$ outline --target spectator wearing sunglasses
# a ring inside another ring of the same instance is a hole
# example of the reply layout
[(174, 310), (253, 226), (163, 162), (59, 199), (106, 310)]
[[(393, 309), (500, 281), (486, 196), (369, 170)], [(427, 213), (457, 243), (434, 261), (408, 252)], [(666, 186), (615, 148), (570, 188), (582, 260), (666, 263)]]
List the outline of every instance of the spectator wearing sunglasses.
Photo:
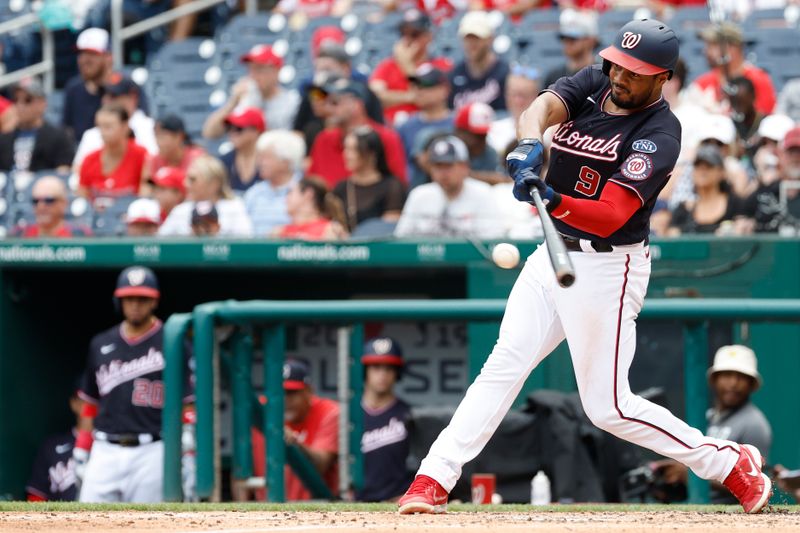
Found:
[(43, 170), (54, 169), (60, 172), (68, 172), (75, 152), (73, 141), (66, 131), (47, 122), (44, 117), (47, 106), (46, 94), (41, 84), (33, 78), (21, 80), (11, 91), (18, 116), (17, 126), (10, 132), (0, 135), (0, 170), (7, 171), (17, 170), (36, 172)]
[(564, 64), (547, 72), (542, 83), (542, 89), (547, 88), (560, 78), (566, 76), (571, 76), (583, 68), (595, 63), (595, 49), (598, 44), (598, 28), (597, 13), (588, 11), (579, 11), (572, 9), (566, 9), (561, 13), (560, 20), (559, 37), (566, 60)]
[(494, 37), (494, 25), (486, 11), (472, 11), (465, 14), (459, 25), (458, 34), (461, 38), (464, 59), (454, 67), (449, 76), (451, 88), (449, 107), (457, 109), (472, 103), (479, 102), (487, 104), (497, 111), (506, 109), (505, 92), (505, 85), (509, 70), (508, 63), (496, 55), (492, 48)]
[(225, 127), (233, 149), (220, 158), (226, 168), (229, 177), (230, 187), (236, 192), (244, 192), (257, 182), (256, 142), (261, 134), (267, 129), (263, 113), (259, 108), (250, 107), (236, 110), (227, 116), (225, 120)]
[(12, 236), (26, 238), (64, 238), (91, 235), (91, 231), (87, 228), (69, 224), (65, 219), (68, 201), (68, 196), (65, 182), (56, 176), (42, 176), (34, 184), (32, 190), (32, 201), (35, 220), (34, 224), (17, 226), (12, 232)]
[(407, 78), (414, 75), (418, 67), (425, 63), (431, 63), (438, 68), (448, 71), (453, 67), (451, 61), (445, 57), (432, 58), (429, 53), (429, 47), (433, 40), (431, 29), (432, 22), (428, 15), (412, 8), (404, 12), (403, 18), (398, 27), (400, 38), (394, 46), (392, 56), (379, 63), (374, 70), (369, 82), (369, 87), (378, 97), (382, 103), (387, 124), (400, 123), (419, 109), (416, 102), (416, 92)]

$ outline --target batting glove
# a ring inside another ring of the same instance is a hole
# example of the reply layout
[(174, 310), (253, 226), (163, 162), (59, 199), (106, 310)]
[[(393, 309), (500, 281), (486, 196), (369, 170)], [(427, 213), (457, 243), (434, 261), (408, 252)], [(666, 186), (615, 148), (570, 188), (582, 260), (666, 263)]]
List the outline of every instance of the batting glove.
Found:
[(561, 201), (561, 195), (555, 191), (541, 179), (529, 169), (523, 169), (515, 178), (513, 190), (514, 197), (520, 201), (532, 203), (531, 191), (531, 187), (536, 187), (543, 202), (549, 211), (555, 208)]
[(506, 160), (507, 171), (512, 178), (516, 181), (519, 173), (526, 169), (530, 170), (537, 176), (541, 174), (541, 169), (543, 162), (544, 149), (542, 144), (538, 139), (526, 138), (519, 141), (515, 149), (507, 155)]

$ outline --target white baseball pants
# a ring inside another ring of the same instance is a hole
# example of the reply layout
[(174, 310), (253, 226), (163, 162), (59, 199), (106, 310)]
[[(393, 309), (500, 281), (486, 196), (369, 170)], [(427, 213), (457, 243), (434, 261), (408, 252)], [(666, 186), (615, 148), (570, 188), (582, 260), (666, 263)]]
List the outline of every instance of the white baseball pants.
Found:
[(628, 372), (634, 356), (636, 340), (636, 319), (643, 303), (650, 275), (649, 249), (642, 245), (615, 247), (614, 252), (596, 253), (588, 246), (585, 252), (569, 252), (578, 278), (572, 287), (566, 289), (558, 286), (544, 243), (528, 259), (509, 296), (497, 343), (445, 429), (433, 444), (418, 473), (430, 476), (450, 492), (461, 474), (462, 466), (477, 456), (496, 430), (533, 369), (566, 337), (571, 355), (582, 405), (589, 419), (598, 427), (628, 441), (684, 463), (701, 478), (724, 481), (738, 459), (738, 444), (705, 436), (661, 407), (632, 394), (628, 381)]
[(125, 447), (103, 441), (96, 440), (93, 444), (80, 491), (79, 501), (99, 503), (112, 502), (156, 503), (163, 501), (163, 463), (164, 453), (163, 442), (159, 441), (132, 447)]

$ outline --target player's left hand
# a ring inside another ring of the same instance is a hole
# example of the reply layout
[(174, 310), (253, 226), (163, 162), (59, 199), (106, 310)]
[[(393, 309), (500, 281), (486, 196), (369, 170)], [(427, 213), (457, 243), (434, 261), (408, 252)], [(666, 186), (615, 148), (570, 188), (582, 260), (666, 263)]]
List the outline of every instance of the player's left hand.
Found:
[(532, 198), (530, 192), (531, 187), (534, 186), (537, 188), (545, 206), (547, 206), (561, 196), (557, 193), (530, 169), (524, 169), (515, 177), (515, 181), (513, 189), (513, 193), (515, 198), (520, 201), (532, 203)]

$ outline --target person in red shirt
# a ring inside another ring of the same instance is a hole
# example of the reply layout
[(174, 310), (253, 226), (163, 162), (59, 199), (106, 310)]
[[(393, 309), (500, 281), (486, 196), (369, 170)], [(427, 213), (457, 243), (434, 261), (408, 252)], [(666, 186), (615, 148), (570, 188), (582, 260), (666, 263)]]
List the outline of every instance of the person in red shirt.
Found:
[(331, 192), (327, 188), (324, 182), (318, 178), (306, 177), (293, 184), (286, 197), (287, 214), (292, 218), (290, 223), (277, 228), (274, 232), (275, 237), (291, 239), (300, 239), (313, 241), (328, 240), (339, 240), (347, 237), (347, 233), (344, 228), (345, 222), (344, 211), (341, 201)]
[(168, 114), (156, 121), (154, 132), (158, 150), (157, 154), (149, 156), (146, 168), (146, 175), (148, 179), (156, 174), (162, 167), (176, 167), (185, 173), (192, 161), (205, 152), (200, 146), (195, 145), (186, 129), (184, 121), (177, 114)]
[(160, 222), (163, 222), (172, 210), (175, 207), (184, 201), (186, 197), (186, 175), (184, 170), (174, 167), (161, 167), (150, 179), (149, 183), (152, 188), (152, 196), (159, 204), (161, 211), (161, 215)]
[(310, 153), (311, 162), (308, 172), (323, 178), (330, 189), (349, 175), (344, 158), (344, 137), (359, 126), (369, 126), (377, 132), (383, 144), (389, 169), (393, 175), (407, 183), (407, 174), (406, 161), (403, 143), (396, 131), (369, 119), (365, 106), (366, 88), (360, 83), (343, 78), (335, 81), (326, 88), (328, 105), (332, 106), (329, 120), (334, 126), (323, 131), (317, 136)]
[[(706, 94), (710, 94), (714, 101), (723, 106), (727, 105), (722, 87), (728, 80), (742, 76), (750, 80), (754, 84), (756, 98), (755, 107), (758, 112), (764, 115), (771, 115), (776, 103), (775, 90), (769, 74), (763, 70), (745, 61), (743, 33), (739, 26), (731, 22), (725, 22), (720, 25), (707, 26), (699, 35), (706, 43), (705, 52), (708, 62), (713, 68), (695, 79), (693, 86)], [(721, 43), (726, 44), (724, 53)], [(728, 63), (723, 64), (725, 56)], [(721, 111), (729, 111), (723, 107)]]
[[(310, 382), (309, 367), (299, 360), (287, 359), (284, 365), (283, 372), (285, 427), (285, 441), (288, 446), (297, 446), (310, 460), (323, 477), (327, 486), (334, 494), (338, 493), (338, 429), (339, 407), (337, 402), (314, 395)], [(284, 475), (286, 501), (311, 500), (311, 494), (287, 464)], [(254, 429), (252, 434), (253, 442), (253, 471), (256, 476), (265, 476), (265, 441), (262, 433)], [(257, 495), (257, 499), (264, 499), (263, 490)]]
[(96, 115), (96, 122), (104, 144), (102, 148), (87, 155), (80, 167), (79, 195), (92, 199), (98, 196), (117, 196), (138, 194), (147, 156), (147, 150), (135, 142), (131, 135), (128, 123), (128, 112), (121, 106), (114, 104), (103, 105)]
[(69, 225), (65, 220), (68, 201), (67, 189), (64, 181), (56, 176), (43, 176), (34, 183), (32, 190), (32, 200), (35, 218), (35, 223), (28, 225), (19, 224), (11, 233), (12, 237), (33, 238), (62, 238), (91, 235), (91, 231), (87, 228)]
[(452, 68), (452, 62), (446, 58), (430, 58), (428, 48), (433, 40), (430, 17), (418, 10), (409, 10), (404, 13), (403, 19), (398, 27), (401, 37), (393, 48), (393, 55), (378, 64), (370, 78), (369, 87), (378, 97), (382, 103), (387, 124), (393, 124), (397, 121), (403, 120), (409, 115), (419, 110), (416, 104), (416, 93), (408, 78), (414, 76), (419, 66), (427, 62), (447, 72)]

